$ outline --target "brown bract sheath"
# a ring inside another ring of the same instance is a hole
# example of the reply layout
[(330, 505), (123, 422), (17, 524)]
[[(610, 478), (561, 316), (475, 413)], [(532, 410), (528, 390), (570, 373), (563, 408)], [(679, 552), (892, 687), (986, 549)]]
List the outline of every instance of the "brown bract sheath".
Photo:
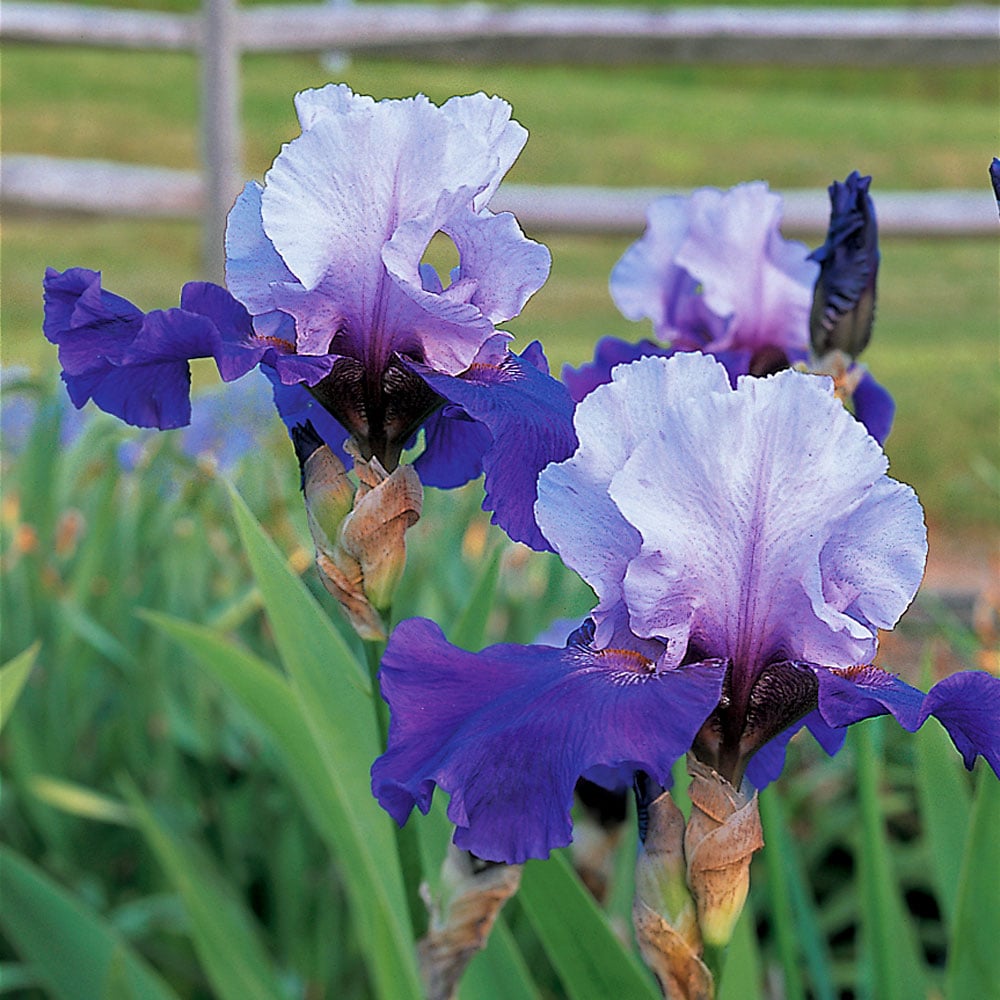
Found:
[(474, 955), (485, 946), (500, 909), (519, 887), (522, 866), (482, 862), (451, 844), (442, 871), (442, 900), (428, 904), (432, 915), (430, 929), (417, 945), (421, 973), (429, 1000), (451, 1000), (456, 994), (461, 975)]
[(684, 836), (684, 851), (687, 863), (687, 881), (697, 906), (698, 920), (704, 944), (721, 947), (727, 944), (744, 905), (749, 889), (749, 868), (753, 854), (763, 846), (763, 835), (759, 817), (757, 793), (748, 794), (749, 788), (746, 783), (738, 790), (719, 774), (689, 754), (687, 765), (692, 781), (688, 791), (693, 807)]
[(712, 975), (700, 958), (702, 950), (694, 903), (685, 883), (684, 834), (684, 819), (669, 793), (664, 791), (648, 805), (645, 839), (640, 843), (636, 866), (636, 890), (633, 903), (633, 922), (637, 941), (644, 961), (657, 978), (660, 988), (667, 1000), (712, 1000), (714, 988)]

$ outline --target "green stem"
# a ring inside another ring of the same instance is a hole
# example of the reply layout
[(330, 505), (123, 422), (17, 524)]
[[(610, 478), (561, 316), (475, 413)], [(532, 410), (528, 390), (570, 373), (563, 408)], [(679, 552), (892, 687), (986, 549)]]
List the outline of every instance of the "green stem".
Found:
[[(426, 933), (428, 920), (427, 910), (419, 892), (422, 879), (422, 862), (418, 835), (415, 822), (409, 822), (402, 827), (395, 827), (395, 836), (398, 856), (403, 877), (408, 909), (415, 940), (420, 938)], [(381, 696), (378, 681), (378, 674), (386, 643), (377, 640), (363, 642), (367, 668), (372, 687), (373, 704), (380, 737), (380, 746), (383, 750), (387, 747), (389, 726), (389, 707)]]
[(713, 996), (717, 995), (721, 978), (726, 950), (726, 946), (718, 946), (705, 944), (701, 959), (704, 964), (709, 970), (711, 974), (713, 982)]

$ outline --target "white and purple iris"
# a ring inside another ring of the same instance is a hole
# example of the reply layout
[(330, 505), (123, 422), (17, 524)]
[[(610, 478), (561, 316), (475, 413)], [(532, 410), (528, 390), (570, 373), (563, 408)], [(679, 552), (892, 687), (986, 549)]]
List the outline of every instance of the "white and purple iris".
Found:
[(569, 843), (574, 785), (586, 774), (641, 771), (668, 787), (673, 763), (690, 749), (737, 785), (744, 776), (759, 787), (778, 777), (789, 738), (804, 725), (831, 754), (841, 747), (847, 724), (888, 712), (911, 731), (933, 714), (944, 724), (970, 768), (978, 753), (1000, 774), (1000, 680), (978, 671), (952, 675), (926, 695), (872, 664), (879, 628), (891, 628), (911, 601), (922, 577), (927, 543), (921, 508), (913, 490), (887, 477), (883, 450), (837, 400), (830, 379), (788, 370), (766, 378), (740, 377), (734, 389), (723, 365), (697, 352), (621, 365), (576, 407), (577, 452), (541, 473), (536, 510), (539, 527), (560, 557), (594, 589), (598, 605), (564, 647), (497, 645), (472, 654), (451, 646), (433, 622), (413, 618), (395, 628), (382, 663), (381, 685), (392, 714), (387, 752), (373, 766), (373, 792), (394, 819), (403, 824), (414, 806), (427, 811), (435, 784), (448, 794), (456, 844), (484, 859), (516, 863)]
[[(780, 232), (782, 200), (762, 182), (745, 183), (726, 191), (704, 187), (687, 196), (665, 196), (648, 206), (646, 233), (627, 250), (611, 272), (610, 291), (619, 309), (630, 321), (650, 320), (657, 340), (634, 343), (607, 337), (598, 342), (593, 361), (577, 369), (564, 367), (563, 378), (577, 402), (609, 377), (612, 366), (646, 356), (668, 356), (681, 351), (711, 353), (725, 366), (733, 383), (740, 374), (765, 375), (810, 361), (811, 312), (816, 312), (815, 326), (865, 325), (858, 312), (867, 314), (865, 344), (870, 333), (878, 259), (877, 231), (874, 210), (868, 191), (870, 180), (856, 173), (830, 186), (831, 218), (825, 245), (811, 254), (805, 244), (784, 239)], [(853, 411), (881, 444), (891, 429), (894, 407), (891, 395), (860, 367), (850, 378)], [(819, 359), (828, 351), (816, 350)]]
[[(350, 435), (365, 458), (376, 457), (390, 471), (422, 428), (426, 445), (415, 464), (424, 483), (448, 489), (486, 472), (487, 508), (514, 539), (545, 547), (532, 515), (537, 473), (548, 461), (568, 456), (574, 447), (571, 398), (551, 376), (537, 343), (515, 355), (497, 325), (515, 316), (549, 275), (548, 249), (525, 237), (510, 213), (492, 214), (486, 205), (528, 138), (505, 101), (483, 94), (454, 98), (439, 107), (426, 98), (374, 101), (338, 84), (295, 97), (302, 134), (284, 147), (261, 184), (249, 182), (230, 213), (226, 242), (228, 291), (209, 283), (188, 283), (178, 308), (145, 312), (101, 288), (100, 274), (80, 268), (46, 273), (44, 334), (58, 345), (67, 388), (77, 407), (89, 400), (135, 426), (173, 428), (190, 422), (190, 358), (213, 357), (225, 382), (241, 377), (260, 364), (272, 381), (279, 410), (290, 427), (309, 418), (335, 449)], [(460, 262), (446, 283), (422, 259), (438, 232), (453, 241)]]

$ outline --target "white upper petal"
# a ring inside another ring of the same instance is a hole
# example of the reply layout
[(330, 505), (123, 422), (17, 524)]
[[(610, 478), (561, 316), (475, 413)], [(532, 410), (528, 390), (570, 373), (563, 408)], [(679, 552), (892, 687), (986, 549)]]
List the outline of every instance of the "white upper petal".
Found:
[(613, 382), (595, 391), (579, 406), (576, 423), (581, 447), (571, 459), (542, 473), (537, 510), (541, 529), (565, 561), (592, 584), (606, 613), (625, 606), (633, 633), (667, 642), (667, 659), (677, 663), (692, 640), (705, 655), (731, 657), (751, 670), (778, 656), (838, 665), (870, 661), (878, 628), (893, 625), (919, 586), (926, 546), (921, 510), (913, 492), (884, 476), (888, 464), (880, 448), (834, 397), (829, 379), (787, 371), (766, 379), (741, 378), (734, 392), (717, 362), (696, 353), (667, 358), (649, 358), (615, 370)]

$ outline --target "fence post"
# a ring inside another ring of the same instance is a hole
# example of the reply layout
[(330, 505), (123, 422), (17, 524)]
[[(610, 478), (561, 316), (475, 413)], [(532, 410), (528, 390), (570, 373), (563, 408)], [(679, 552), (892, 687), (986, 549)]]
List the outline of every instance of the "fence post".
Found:
[(238, 12), (235, 0), (203, 0), (201, 57), (202, 71), (201, 123), (204, 190), (202, 260), (205, 279), (220, 283), (224, 281), (224, 239), (227, 214), (240, 190), (242, 170), (240, 51), (237, 20)]

